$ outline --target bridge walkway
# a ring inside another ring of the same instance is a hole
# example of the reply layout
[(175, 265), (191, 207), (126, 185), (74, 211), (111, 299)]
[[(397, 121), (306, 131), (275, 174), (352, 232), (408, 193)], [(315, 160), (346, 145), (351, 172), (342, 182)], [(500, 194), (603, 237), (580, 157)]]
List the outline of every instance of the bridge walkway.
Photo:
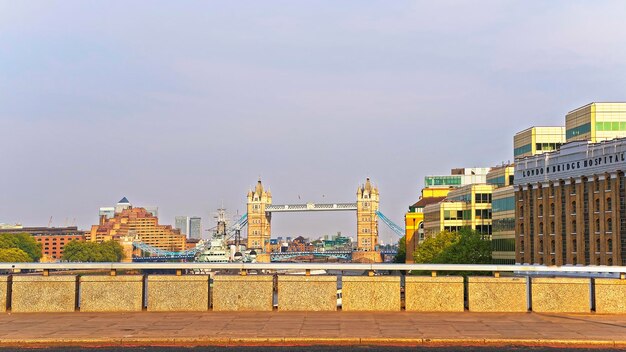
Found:
[(462, 345), (586, 347), (626, 347), (626, 315), (510, 313), (411, 313), (303, 312), (261, 312), (153, 313), (92, 313), (0, 314), (0, 347), (91, 346), (136, 346), (159, 345), (192, 346), (257, 345), (279, 346), (286, 345), (412, 345), (416, 346), (441, 345), (455, 346)]

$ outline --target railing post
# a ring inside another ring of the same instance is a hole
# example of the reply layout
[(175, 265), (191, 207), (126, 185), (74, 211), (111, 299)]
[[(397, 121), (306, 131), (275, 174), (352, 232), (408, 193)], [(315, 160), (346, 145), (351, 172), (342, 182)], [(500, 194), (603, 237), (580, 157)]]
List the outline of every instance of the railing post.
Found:
[(500, 277), (500, 273), (496, 271), (495, 273), (494, 271), (494, 276), (495, 278), (499, 278)]
[(247, 270), (245, 269), (243, 269), (240, 271), (240, 275), (243, 276), (247, 276)]
[(620, 273), (620, 278), (621, 280), (625, 280), (626, 278), (626, 273)]
[(375, 275), (375, 271), (373, 270), (369, 270), (368, 272), (368, 276), (370, 276), (370, 277)]
[(306, 269), (305, 272), (305, 276), (309, 276), (311, 275), (311, 271), (310, 269)]
[(49, 276), (49, 269), (44, 269), (43, 272), (43, 276)]
[(177, 269), (176, 272), (176, 276), (182, 276), (182, 269)]
[(116, 269), (111, 269), (110, 272), (110, 276), (116, 276), (117, 272), (116, 273)]
[(437, 272), (436, 271), (432, 271), (431, 274), (432, 277), (437, 277)]

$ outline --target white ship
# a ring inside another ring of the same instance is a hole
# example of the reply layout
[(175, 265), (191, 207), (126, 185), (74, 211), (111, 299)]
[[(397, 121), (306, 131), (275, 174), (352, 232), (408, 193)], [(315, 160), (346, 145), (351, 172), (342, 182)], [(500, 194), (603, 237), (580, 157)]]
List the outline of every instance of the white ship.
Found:
[[(254, 262), (256, 258), (256, 251), (245, 252), (245, 247), (240, 242), (238, 231), (228, 234), (232, 231), (227, 231), (227, 218), (225, 209), (219, 208), (217, 215), (217, 226), (209, 243), (203, 241), (197, 245), (205, 248), (197, 254), (195, 258), (195, 262), (214, 263), (245, 262)], [(229, 246), (227, 241), (231, 237), (235, 237), (235, 243)]]

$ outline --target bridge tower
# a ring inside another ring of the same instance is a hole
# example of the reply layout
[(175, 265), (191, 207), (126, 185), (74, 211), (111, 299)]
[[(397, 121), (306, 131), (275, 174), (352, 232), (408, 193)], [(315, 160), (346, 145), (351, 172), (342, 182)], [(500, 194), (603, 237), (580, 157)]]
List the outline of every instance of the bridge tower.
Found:
[(365, 184), (360, 186), (357, 191), (357, 246), (358, 250), (369, 251), (375, 251), (378, 244), (378, 220), (376, 212), (379, 210), (379, 192), (377, 187), (373, 187), (368, 177)]
[(272, 198), (270, 190), (265, 191), (262, 184), (261, 180), (259, 179), (254, 191), (250, 190), (247, 196), (248, 231), (247, 238), (247, 248), (263, 252), (269, 252), (269, 242), (271, 235), (271, 213), (266, 212), (266, 206), (272, 204)]

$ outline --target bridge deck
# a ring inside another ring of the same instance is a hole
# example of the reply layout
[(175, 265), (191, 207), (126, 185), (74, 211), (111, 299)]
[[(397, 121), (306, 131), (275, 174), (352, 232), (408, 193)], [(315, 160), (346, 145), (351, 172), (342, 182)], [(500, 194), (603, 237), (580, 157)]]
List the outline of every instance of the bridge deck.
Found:
[(305, 204), (291, 204), (277, 205), (275, 204), (266, 206), (266, 212), (296, 212), (319, 211), (357, 211), (357, 203), (307, 203)]
[(575, 346), (590, 346), (610, 348), (626, 346), (626, 316), (590, 314), (566, 315), (528, 313), (520, 314), (492, 313), (368, 313), (334, 312), (324, 313), (248, 312), (166, 313), (82, 313), (0, 314), (0, 347), (40, 347), (44, 346), (171, 345), (187, 346), (208, 345), (365, 345), (488, 345)]

